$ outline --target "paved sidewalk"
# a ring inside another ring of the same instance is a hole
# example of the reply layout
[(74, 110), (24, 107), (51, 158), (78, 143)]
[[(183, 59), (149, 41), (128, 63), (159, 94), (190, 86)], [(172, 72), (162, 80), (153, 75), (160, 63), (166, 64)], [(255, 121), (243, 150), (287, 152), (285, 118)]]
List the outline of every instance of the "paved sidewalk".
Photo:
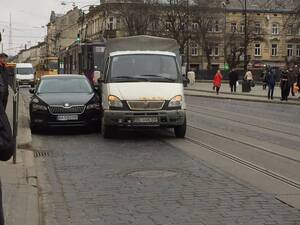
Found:
[(294, 96), (289, 96), (289, 102), (284, 101), (280, 101), (281, 89), (277, 86), (275, 87), (274, 94), (274, 100), (267, 100), (267, 90), (263, 90), (262, 85), (257, 85), (248, 93), (242, 91), (241, 84), (237, 88), (237, 92), (232, 94), (228, 83), (223, 83), (219, 95), (216, 95), (215, 91), (212, 90), (212, 82), (197, 82), (193, 85), (189, 85), (185, 89), (185, 94), (189, 96), (194, 96), (209, 97), (214, 98), (238, 100), (245, 101), (250, 101), (261, 102), (274, 103), (291, 104), (295, 104), (300, 105), (300, 94), (298, 93)]
[[(4, 210), (6, 225), (35, 225), (39, 224), (38, 203), (38, 193), (36, 179), (36, 174), (34, 166), (34, 161), (33, 152), (25, 149), (18, 148), (17, 153), (17, 163), (14, 165), (11, 160), (7, 162), (0, 162), (0, 175), (3, 187), (3, 196)], [(20, 95), (20, 105), (19, 126), (18, 146), (27, 146), (31, 141), (31, 134), (27, 124), (28, 124), (25, 106), (22, 98)], [(7, 113), (10, 121), (12, 122), (12, 104), (13, 94), (10, 92), (9, 103), (7, 109)]]

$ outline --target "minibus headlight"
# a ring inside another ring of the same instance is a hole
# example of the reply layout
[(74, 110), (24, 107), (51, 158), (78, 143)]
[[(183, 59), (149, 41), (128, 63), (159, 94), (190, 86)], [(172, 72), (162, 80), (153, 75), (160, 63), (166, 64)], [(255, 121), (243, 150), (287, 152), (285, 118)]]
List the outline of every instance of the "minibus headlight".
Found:
[(180, 107), (182, 106), (183, 98), (181, 95), (176, 95), (178, 96), (173, 97), (170, 101), (168, 106), (169, 108)]
[(109, 95), (111, 96), (108, 96), (108, 100), (109, 106), (113, 107), (122, 108), (123, 106), (123, 104), (119, 98), (113, 95)]

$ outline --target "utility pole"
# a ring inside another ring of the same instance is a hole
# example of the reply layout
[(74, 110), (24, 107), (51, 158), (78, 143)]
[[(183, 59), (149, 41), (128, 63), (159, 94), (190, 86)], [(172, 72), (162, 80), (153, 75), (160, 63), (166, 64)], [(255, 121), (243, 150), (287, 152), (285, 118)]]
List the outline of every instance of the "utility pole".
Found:
[(9, 28), (9, 54), (12, 55), (12, 48), (13, 44), (12, 39), (12, 26), (11, 13), (8, 15), (10, 15)]
[(248, 49), (248, 36), (247, 38), (248, 32), (248, 26), (247, 9), (247, 0), (244, 0), (244, 18), (245, 22), (244, 39), (244, 68), (245, 72), (247, 71), (248, 63), (248, 58), (247, 53), (248, 55), (247, 47)]
[(186, 61), (187, 61), (186, 70), (186, 76), (187, 74), (190, 69), (190, 56), (189, 58), (190, 52), (190, 38), (189, 25), (190, 21), (189, 19), (190, 13), (189, 4), (189, 0), (187, 0), (187, 27), (186, 25), (187, 33), (187, 49), (186, 54), (187, 54), (186, 58), (187, 56)]

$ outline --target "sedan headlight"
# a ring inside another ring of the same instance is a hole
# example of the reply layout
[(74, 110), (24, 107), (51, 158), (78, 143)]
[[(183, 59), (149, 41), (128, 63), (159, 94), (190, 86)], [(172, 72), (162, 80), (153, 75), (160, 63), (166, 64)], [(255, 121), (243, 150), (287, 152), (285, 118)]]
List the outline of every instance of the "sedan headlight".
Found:
[(174, 97), (170, 100), (168, 107), (171, 108), (175, 108), (180, 107), (182, 106), (183, 98), (181, 95), (178, 95)]
[(38, 98), (34, 98), (32, 101), (32, 111), (47, 111), (47, 106), (46, 106), (43, 104), (42, 103)]
[(123, 106), (123, 104), (119, 98), (115, 96), (111, 95), (109, 96), (108, 97), (108, 102), (109, 106), (113, 107), (122, 108)]
[(88, 104), (86, 108), (88, 110), (100, 110), (100, 103), (90, 103), (92, 104)]
[(47, 111), (47, 107), (44, 105), (42, 105), (34, 103), (32, 105), (32, 110), (35, 111)]

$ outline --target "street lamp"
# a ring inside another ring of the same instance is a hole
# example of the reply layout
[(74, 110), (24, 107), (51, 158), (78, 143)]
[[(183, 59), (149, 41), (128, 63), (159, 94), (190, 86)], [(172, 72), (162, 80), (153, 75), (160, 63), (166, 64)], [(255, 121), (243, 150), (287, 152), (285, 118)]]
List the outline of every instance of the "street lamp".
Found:
[(224, 39), (224, 51), (223, 49), (224, 53), (223, 53), (224, 55), (224, 69), (225, 71), (226, 59), (226, 40), (227, 24), (227, 5), (231, 4), (230, 3), (230, 1), (228, 0), (225, 1), (224, 2), (223, 0), (222, 5), (224, 9), (224, 35), (223, 33)]
[(248, 26), (247, 22), (248, 24), (247, 11), (247, 0), (244, 0), (244, 21), (245, 19), (244, 41), (245, 46), (244, 47), (244, 68), (245, 72), (247, 71), (248, 63), (248, 55), (247, 57), (248, 51), (247, 52), (248, 45), (248, 40), (247, 36), (248, 30)]
[(190, 22), (189, 18), (190, 14), (189, 4), (189, 0), (187, 0), (187, 27), (186, 25), (187, 32), (187, 36), (188, 34), (187, 39), (187, 57), (186, 61), (187, 59), (186, 72), (186, 77), (187, 75), (187, 74), (190, 69), (190, 56), (189, 58), (190, 50), (190, 40), (189, 25), (189, 20)]

